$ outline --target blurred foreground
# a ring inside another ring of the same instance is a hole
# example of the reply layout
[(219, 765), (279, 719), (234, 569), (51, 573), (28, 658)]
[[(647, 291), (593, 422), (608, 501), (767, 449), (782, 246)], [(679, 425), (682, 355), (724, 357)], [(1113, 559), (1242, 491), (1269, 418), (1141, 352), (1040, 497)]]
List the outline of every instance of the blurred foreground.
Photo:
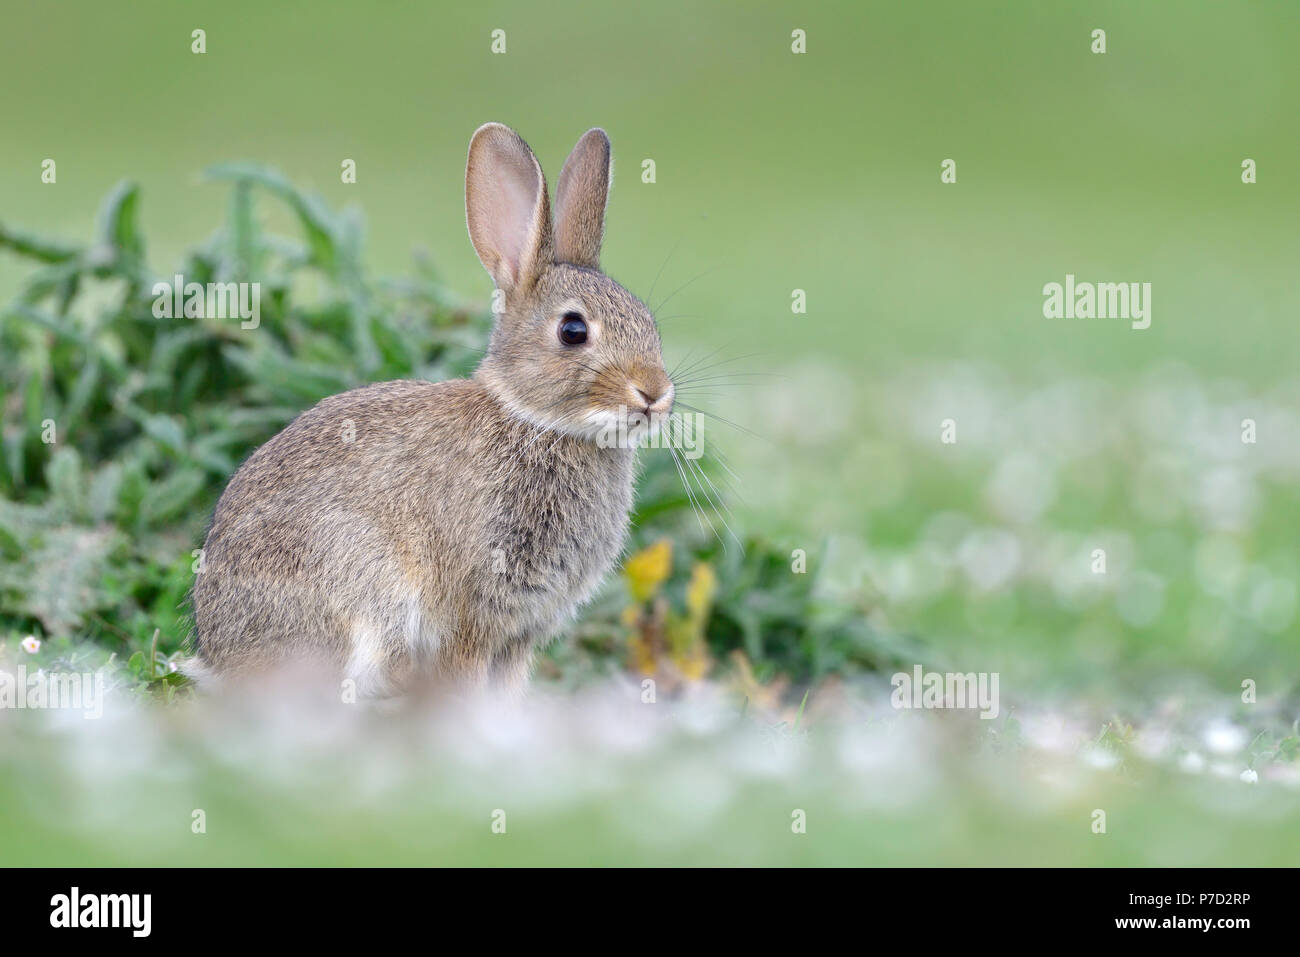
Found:
[(538, 688), (522, 705), (464, 701), (440, 711), (408, 704), (376, 707), (310, 701), (283, 690), (259, 699), (195, 699), (164, 706), (114, 691), (98, 721), (71, 710), (0, 712), (0, 863), (7, 865), (638, 864), (881, 864), (1288, 865), (1300, 850), (1300, 775), (1294, 731), (1263, 701), (1246, 718), (1219, 702), (1171, 695), (1130, 724), (1086, 712), (1003, 705), (997, 720), (981, 720), (972, 712), (894, 710), (886, 683), (828, 686), (801, 711), (741, 702), (708, 683), (680, 696), (645, 704), (642, 685), (616, 680), (568, 698)]

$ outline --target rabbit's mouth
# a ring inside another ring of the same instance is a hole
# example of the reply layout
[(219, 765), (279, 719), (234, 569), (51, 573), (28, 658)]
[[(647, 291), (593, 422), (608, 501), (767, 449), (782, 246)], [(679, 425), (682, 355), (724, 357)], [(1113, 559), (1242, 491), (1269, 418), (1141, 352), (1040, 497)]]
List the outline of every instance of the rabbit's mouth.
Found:
[(641, 402), (634, 405), (623, 404), (616, 407), (599, 407), (590, 409), (583, 418), (582, 424), (584, 437), (603, 448), (615, 448), (634, 449), (643, 445), (663, 431), (670, 431), (671, 402)]
[(551, 428), (603, 445), (635, 447), (658, 432), (672, 411), (675, 394), (674, 386), (662, 369), (650, 367), (648, 363), (629, 369), (608, 366), (598, 371), (586, 384), (583, 395), (571, 404), (570, 410), (560, 413)]
[(585, 381), (574, 382), (561, 402), (547, 402), (542, 388), (530, 392), (484, 365), (478, 374), (486, 380), (490, 390), (510, 413), (534, 427), (595, 443), (603, 447), (636, 448), (668, 427), (675, 399), (675, 387), (662, 369), (638, 368), (632, 371), (606, 366)]

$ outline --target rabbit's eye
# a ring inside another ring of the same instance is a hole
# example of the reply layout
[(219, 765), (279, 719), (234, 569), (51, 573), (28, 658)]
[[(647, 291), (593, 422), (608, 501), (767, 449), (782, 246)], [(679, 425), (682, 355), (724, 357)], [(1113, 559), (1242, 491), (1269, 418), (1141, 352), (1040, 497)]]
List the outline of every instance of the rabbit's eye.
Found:
[(588, 335), (588, 328), (585, 320), (578, 312), (569, 312), (564, 314), (558, 332), (560, 340), (567, 345), (578, 345), (587, 341)]

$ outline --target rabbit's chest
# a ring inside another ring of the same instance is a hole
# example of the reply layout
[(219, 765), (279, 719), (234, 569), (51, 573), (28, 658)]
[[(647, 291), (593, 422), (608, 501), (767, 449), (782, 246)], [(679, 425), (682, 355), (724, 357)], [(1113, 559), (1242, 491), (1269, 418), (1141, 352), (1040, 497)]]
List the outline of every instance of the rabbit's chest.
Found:
[(516, 476), (511, 490), (499, 500), (489, 537), (493, 570), (502, 597), (519, 614), (543, 624), (550, 619), (565, 616), (590, 598), (623, 549), (633, 495), (633, 482), (631, 456), (604, 456), (579, 464), (561, 459)]

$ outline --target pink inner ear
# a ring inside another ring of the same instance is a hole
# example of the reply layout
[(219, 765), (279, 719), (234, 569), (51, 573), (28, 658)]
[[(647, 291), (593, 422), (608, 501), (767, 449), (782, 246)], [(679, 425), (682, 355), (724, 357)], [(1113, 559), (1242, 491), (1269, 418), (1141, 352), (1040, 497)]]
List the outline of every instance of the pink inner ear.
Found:
[(546, 187), (540, 168), (528, 147), (515, 133), (498, 124), (487, 124), (478, 131), (471, 143), (466, 182), (467, 215), (470, 237), (481, 260), (499, 287), (506, 288), (531, 282), (540, 264), (539, 258), (549, 257), (550, 243), (549, 214), (546, 209)]
[(513, 281), (519, 278), (521, 263), (532, 234), (537, 187), (534, 169), (522, 170), (515, 169), (504, 177), (498, 190), (494, 192), (491, 209), (489, 215), (496, 238), (496, 244)]

